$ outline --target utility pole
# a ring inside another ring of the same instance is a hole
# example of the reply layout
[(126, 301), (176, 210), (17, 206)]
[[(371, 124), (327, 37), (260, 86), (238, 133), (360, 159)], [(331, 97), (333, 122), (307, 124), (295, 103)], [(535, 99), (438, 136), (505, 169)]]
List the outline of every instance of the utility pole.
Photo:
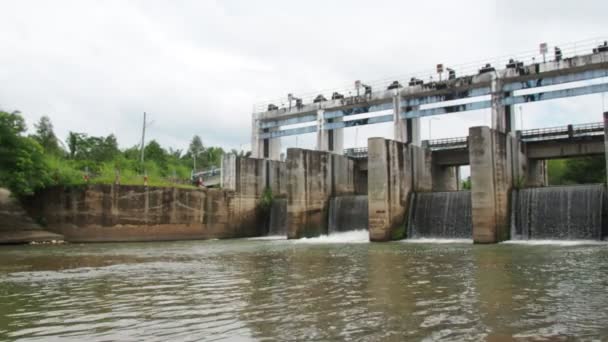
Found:
[(196, 171), (196, 157), (198, 153), (198, 151), (193, 151), (193, 169), (195, 173)]
[(142, 167), (143, 169), (144, 159), (144, 155), (145, 139), (146, 121), (146, 112), (144, 112), (143, 115), (142, 135), (141, 144), (141, 161)]
[(145, 143), (145, 139), (146, 127), (149, 125), (153, 124), (153, 121), (149, 122), (147, 120), (147, 113), (145, 112), (144, 111), (143, 116), (142, 134), (141, 147), (141, 163), (142, 173), (147, 176), (144, 166), (144, 157)]

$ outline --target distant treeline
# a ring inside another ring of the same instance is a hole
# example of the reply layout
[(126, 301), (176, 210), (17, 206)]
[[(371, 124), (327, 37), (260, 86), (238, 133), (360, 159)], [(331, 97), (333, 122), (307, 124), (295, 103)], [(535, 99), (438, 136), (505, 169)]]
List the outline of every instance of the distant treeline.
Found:
[[(146, 143), (144, 150), (144, 164), (141, 163), (141, 146), (137, 145), (126, 149), (119, 149), (116, 137), (112, 134), (105, 137), (89, 136), (85, 133), (69, 132), (64, 143), (55, 135), (51, 121), (48, 117), (44, 116), (35, 124), (35, 132), (28, 135), (26, 123), (20, 112), (8, 112), (0, 111), (0, 186), (7, 187), (18, 195), (32, 194), (37, 189), (53, 185), (71, 185), (87, 183), (114, 183), (118, 176), (121, 184), (143, 184), (144, 175), (147, 175), (148, 185), (163, 186), (188, 185), (192, 172), (219, 166), (224, 150), (219, 147), (206, 147), (199, 136), (194, 135), (187, 150), (165, 148), (153, 139)], [(233, 149), (230, 153), (244, 154)]]
[[(547, 160), (548, 185), (572, 185), (579, 184), (606, 183), (606, 165), (604, 156), (595, 156), (591, 157), (583, 157), (564, 159)], [(469, 177), (461, 182), (461, 187), (466, 190), (471, 190), (471, 181)], [(521, 182), (526, 181), (522, 179)]]
[(566, 159), (549, 160), (547, 168), (548, 168), (549, 185), (589, 184), (590, 183), (606, 183), (606, 164), (604, 156), (595, 156), (593, 157), (585, 157)]

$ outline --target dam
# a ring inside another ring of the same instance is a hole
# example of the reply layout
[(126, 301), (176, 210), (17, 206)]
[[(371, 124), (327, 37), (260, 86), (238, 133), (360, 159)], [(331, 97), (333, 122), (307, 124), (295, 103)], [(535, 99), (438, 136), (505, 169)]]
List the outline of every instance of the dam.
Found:
[[(220, 189), (175, 189), (113, 185), (51, 188), (26, 201), (26, 209), (33, 218), (46, 223), (48, 230), (74, 242), (171, 240), (282, 236), (292, 239), (308, 238), (354, 230), (368, 229), (370, 241), (378, 242), (422, 238), (466, 238), (478, 243), (496, 243), (511, 239), (604, 239), (606, 235), (606, 192), (604, 184), (574, 188), (548, 188), (546, 160), (590, 156), (606, 156), (608, 113), (598, 113), (598, 122), (515, 131), (514, 105), (607, 92), (608, 50), (591, 44), (573, 51), (563, 48), (563, 54), (548, 59), (511, 57), (495, 64), (446, 73), (440, 80), (427, 82), (414, 77), (386, 83), (355, 82), (354, 88), (309, 97), (289, 95), (289, 105), (278, 106), (272, 103), (256, 106), (252, 118), (252, 157), (245, 157), (226, 154), (215, 177)], [(461, 113), (485, 108), (491, 111), (491, 126), (469, 127), (468, 136), (422, 141), (420, 137), (420, 118), (435, 115)], [(371, 137), (364, 148), (344, 149), (344, 129), (392, 121), (394, 138)], [(281, 137), (316, 133), (316, 150), (288, 147), (282, 157)], [(471, 190), (460, 189), (459, 166), (470, 166)], [(259, 208), (263, 196), (273, 197), (268, 208)]]
[[(289, 238), (308, 237), (328, 232), (326, 225), (330, 204), (336, 196), (367, 194), (369, 235), (372, 242), (421, 237), (472, 238), (475, 243), (494, 243), (511, 239), (604, 239), (604, 184), (589, 188), (539, 189), (548, 185), (546, 160), (589, 156), (606, 156), (606, 128), (608, 113), (603, 113), (603, 122), (515, 131), (515, 105), (607, 92), (608, 56), (606, 49), (591, 45), (586, 55), (558, 48), (560, 52), (551, 58), (510, 57), (494, 65), (487, 64), (458, 77), (453, 69), (443, 79), (438, 65), (439, 80), (428, 82), (415, 77), (374, 84), (356, 81), (353, 87), (327, 94), (296, 96), (290, 93), (287, 106), (281, 100), (259, 104), (252, 116), (252, 146), (253, 158), (282, 161), (280, 137), (316, 133), (316, 151), (288, 147), (284, 162), (287, 168), (288, 206), (287, 234)], [(470, 127), (468, 136), (426, 141), (420, 140), (420, 118), (435, 115), (461, 113), (485, 108), (491, 109), (491, 126)], [(394, 129), (394, 139), (370, 138), (366, 148), (344, 150), (344, 129), (392, 121)], [(539, 224), (534, 235), (530, 229), (530, 215), (538, 219), (551, 213), (541, 210), (543, 202), (548, 208), (560, 205), (570, 228), (558, 227), (543, 229)], [(459, 166), (469, 165), (471, 172), (471, 192), (460, 192)], [(580, 204), (578, 198), (587, 200), (585, 209), (567, 203)], [(561, 193), (576, 198), (569, 201)]]

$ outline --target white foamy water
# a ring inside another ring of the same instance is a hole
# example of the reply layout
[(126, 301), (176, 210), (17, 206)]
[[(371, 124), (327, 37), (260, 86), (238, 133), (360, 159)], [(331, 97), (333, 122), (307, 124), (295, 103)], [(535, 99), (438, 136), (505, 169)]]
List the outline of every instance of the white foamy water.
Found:
[(415, 239), (408, 239), (400, 240), (400, 242), (409, 243), (418, 243), (439, 244), (472, 244), (474, 240), (470, 239), (452, 239), (432, 238), (419, 238)]
[(607, 241), (587, 240), (508, 240), (501, 243), (504, 244), (508, 244), (529, 245), (533, 246), (538, 245), (546, 245), (567, 246), (590, 245), (607, 245), (608, 243)]
[(354, 230), (352, 231), (333, 233), (329, 235), (323, 235), (318, 237), (310, 238), (302, 238), (297, 240), (293, 240), (293, 242), (298, 243), (323, 244), (322, 243), (369, 243), (369, 232), (366, 230)]
[(286, 240), (287, 238), (286, 236), (282, 235), (273, 235), (271, 236), (267, 236), (257, 237), (247, 238), (247, 240)]

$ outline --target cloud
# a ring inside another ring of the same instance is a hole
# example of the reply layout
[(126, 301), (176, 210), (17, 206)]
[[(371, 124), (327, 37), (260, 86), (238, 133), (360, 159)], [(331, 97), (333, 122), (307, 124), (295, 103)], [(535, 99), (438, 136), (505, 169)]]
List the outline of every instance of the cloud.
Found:
[[(600, 0), (557, 5), (548, 1), (459, 1), (455, 2), (331, 1), (314, 0), (303, 2), (267, 1), (30, 1), (2, 1), (3, 28), (0, 32), (0, 108), (21, 110), (31, 125), (42, 115), (50, 115), (59, 137), (65, 137), (70, 130), (97, 135), (117, 134), (121, 146), (131, 146), (139, 141), (142, 112), (147, 111), (154, 122), (149, 131), (149, 137), (177, 148), (184, 148), (194, 134), (199, 134), (206, 144), (235, 148), (249, 143), (252, 106), (259, 101), (322, 89), (350, 86), (355, 79), (372, 80), (432, 69), (436, 63), (455, 64), (516, 52), (535, 49), (540, 41), (557, 42), (577, 40), (604, 34), (608, 25), (603, 18), (608, 5)], [(562, 120), (596, 121), (602, 110), (598, 95), (533, 106), (523, 112), (531, 117), (529, 124), (557, 125), (570, 123)], [(468, 126), (482, 124), (486, 114), (479, 112), (446, 117), (432, 123), (433, 137), (445, 137), (466, 134)], [(369, 135), (392, 135), (391, 125), (345, 130), (345, 146), (363, 143)], [(314, 147), (314, 136), (310, 135), (297, 142)], [(283, 145), (294, 144), (296, 138), (287, 138)], [(423, 120), (423, 138), (428, 123)]]

